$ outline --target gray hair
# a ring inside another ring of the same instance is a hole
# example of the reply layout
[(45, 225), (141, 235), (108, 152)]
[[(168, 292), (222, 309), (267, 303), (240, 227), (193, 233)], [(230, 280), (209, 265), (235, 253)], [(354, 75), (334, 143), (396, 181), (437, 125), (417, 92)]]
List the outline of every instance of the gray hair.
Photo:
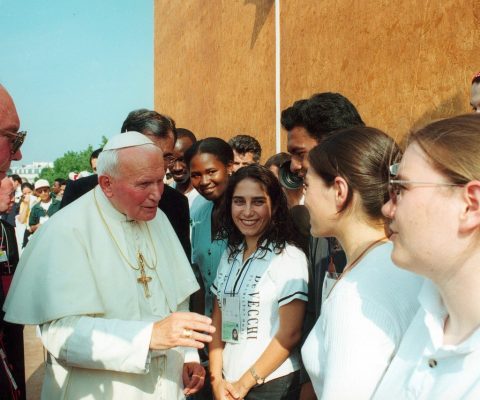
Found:
[(113, 149), (111, 150), (106, 150), (101, 152), (98, 157), (97, 162), (97, 176), (107, 175), (116, 177), (118, 173), (118, 153), (120, 149)]

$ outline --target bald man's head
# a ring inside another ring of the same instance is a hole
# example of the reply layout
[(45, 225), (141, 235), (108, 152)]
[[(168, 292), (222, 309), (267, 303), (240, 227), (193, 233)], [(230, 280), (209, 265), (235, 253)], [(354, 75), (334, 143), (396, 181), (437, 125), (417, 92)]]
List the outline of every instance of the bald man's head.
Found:
[(12, 154), (13, 144), (17, 133), (19, 129), (20, 123), (14, 102), (10, 95), (4, 87), (0, 84), (0, 179), (3, 179), (6, 175), (9, 169), (12, 160), (20, 160), (22, 156), (19, 149)]

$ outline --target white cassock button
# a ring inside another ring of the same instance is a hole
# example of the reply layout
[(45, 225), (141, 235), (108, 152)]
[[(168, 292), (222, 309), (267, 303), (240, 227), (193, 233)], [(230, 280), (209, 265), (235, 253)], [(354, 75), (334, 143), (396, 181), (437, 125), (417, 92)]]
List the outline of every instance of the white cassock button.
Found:
[(434, 359), (429, 359), (428, 362), (429, 367), (431, 368), (435, 368), (437, 365), (437, 361)]

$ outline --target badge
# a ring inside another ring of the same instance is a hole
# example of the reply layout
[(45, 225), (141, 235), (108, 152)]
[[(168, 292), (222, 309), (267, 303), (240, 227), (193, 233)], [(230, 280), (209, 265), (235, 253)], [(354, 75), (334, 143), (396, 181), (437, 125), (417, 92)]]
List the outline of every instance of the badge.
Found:
[(233, 296), (226, 296), (222, 298), (222, 341), (230, 343), (239, 343), (240, 325), (240, 301), (239, 297)]
[(8, 260), (8, 258), (6, 252), (2, 250), (0, 250), (0, 262), (7, 262)]

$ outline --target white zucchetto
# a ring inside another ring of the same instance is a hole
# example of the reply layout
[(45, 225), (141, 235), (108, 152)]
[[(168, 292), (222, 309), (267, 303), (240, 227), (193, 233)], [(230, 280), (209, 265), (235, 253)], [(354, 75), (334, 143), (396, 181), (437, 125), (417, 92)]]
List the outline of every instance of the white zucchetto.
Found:
[(106, 144), (103, 149), (103, 151), (110, 150), (120, 149), (124, 148), (140, 146), (150, 144), (154, 144), (147, 136), (135, 131), (131, 131), (119, 134), (118, 134), (111, 137)]

